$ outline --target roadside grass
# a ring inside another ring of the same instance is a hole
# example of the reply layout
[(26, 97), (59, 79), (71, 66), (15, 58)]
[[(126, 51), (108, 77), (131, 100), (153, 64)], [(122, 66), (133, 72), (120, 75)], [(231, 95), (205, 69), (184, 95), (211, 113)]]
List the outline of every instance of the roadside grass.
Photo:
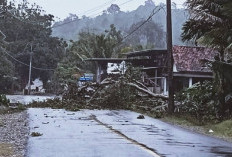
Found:
[(212, 124), (212, 129), (214, 132), (214, 134), (219, 136), (231, 138), (232, 141), (232, 118), (231, 120), (227, 120), (217, 124), (213, 125)]
[(0, 143), (0, 157), (12, 157), (14, 153), (14, 152), (12, 144), (2, 143)]
[(25, 105), (21, 104), (18, 104), (14, 106), (5, 106), (5, 107), (0, 109), (0, 114), (9, 114), (18, 112), (22, 112), (22, 111), (26, 110), (26, 109)]
[(219, 123), (213, 123), (202, 124), (197, 121), (197, 119), (187, 115), (171, 115), (173, 116), (166, 115), (165, 117), (161, 118), (161, 120), (170, 124), (176, 125), (190, 130), (193, 131), (204, 134), (219, 138), (223, 139), (227, 141), (232, 142), (232, 118), (231, 120), (227, 120)]
[(203, 126), (202, 124), (197, 121), (198, 120), (188, 115), (166, 115), (162, 118), (160, 119), (162, 120), (172, 124), (184, 126)]

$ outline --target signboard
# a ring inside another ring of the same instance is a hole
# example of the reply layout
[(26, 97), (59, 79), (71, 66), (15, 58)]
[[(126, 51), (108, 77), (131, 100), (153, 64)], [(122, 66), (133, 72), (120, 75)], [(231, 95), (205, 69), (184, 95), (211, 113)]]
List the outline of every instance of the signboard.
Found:
[(83, 74), (85, 75), (81, 77), (80, 76), (79, 81), (93, 81), (93, 74)]

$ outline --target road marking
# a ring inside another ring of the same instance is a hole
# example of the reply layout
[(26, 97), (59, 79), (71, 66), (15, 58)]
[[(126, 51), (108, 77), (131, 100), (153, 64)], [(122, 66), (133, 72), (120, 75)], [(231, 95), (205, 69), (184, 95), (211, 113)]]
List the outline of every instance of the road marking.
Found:
[(140, 143), (137, 141), (131, 138), (130, 138), (121, 132), (115, 129), (114, 129), (110, 126), (104, 123), (97, 119), (98, 118), (94, 115), (91, 115), (90, 118), (95, 121), (101, 125), (105, 126), (107, 128), (113, 132), (117, 134), (127, 140), (143, 149), (143, 150), (147, 152), (153, 156), (156, 157), (160, 157), (162, 156), (158, 155), (154, 149), (149, 147), (144, 144)]

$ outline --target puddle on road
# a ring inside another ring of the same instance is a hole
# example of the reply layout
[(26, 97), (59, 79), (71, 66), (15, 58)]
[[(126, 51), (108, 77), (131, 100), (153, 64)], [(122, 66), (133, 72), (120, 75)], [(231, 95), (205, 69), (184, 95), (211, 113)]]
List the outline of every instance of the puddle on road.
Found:
[(211, 152), (215, 154), (221, 155), (225, 157), (232, 157), (232, 152), (231, 148), (227, 147), (211, 147)]

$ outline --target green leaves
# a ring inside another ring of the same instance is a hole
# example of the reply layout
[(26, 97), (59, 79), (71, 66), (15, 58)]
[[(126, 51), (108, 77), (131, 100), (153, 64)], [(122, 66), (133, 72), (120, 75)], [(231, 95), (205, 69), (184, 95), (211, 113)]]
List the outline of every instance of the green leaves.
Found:
[[(152, 47), (164, 48), (165, 46), (166, 41), (165, 34), (163, 30), (162, 26), (152, 21), (150, 21), (145, 24), (133, 34), (126, 40), (127, 45), (132, 45), (135, 47), (138, 45), (142, 44), (143, 47), (149, 46)], [(137, 23), (132, 25), (128, 31), (129, 34), (138, 28), (144, 21), (144, 20), (138, 22)]]
[(231, 39), (232, 35), (228, 32), (231, 32), (232, 26), (232, 10), (230, 6), (232, 6), (232, 1), (228, 0), (187, 0), (186, 4), (188, 8), (190, 11), (191, 15), (189, 19), (183, 26), (182, 40), (184, 41), (193, 40), (196, 42), (206, 46), (214, 48), (223, 49), (223, 52), (226, 47), (227, 47), (232, 43)]
[[(35, 4), (31, 5), (25, 0), (17, 6), (13, 3), (8, 3), (0, 4), (0, 26), (1, 30), (6, 36), (5, 41), (9, 43), (5, 45), (6, 50), (14, 57), (24, 63), (29, 65), (29, 59), (32, 50), (33, 52), (33, 59), (32, 63), (33, 67), (36, 67), (44, 69), (55, 69), (59, 61), (64, 57), (65, 49), (67, 43), (61, 39), (55, 37), (51, 37), (51, 24), (53, 20), (53, 15), (45, 14), (40, 7)], [(12, 67), (15, 66), (15, 68), (14, 75), (20, 79), (20, 82), (26, 82), (28, 77), (28, 67), (17, 62), (13, 62)], [(44, 71), (32, 69), (32, 79), (40, 77), (45, 84), (50, 78), (51, 80), (52, 72), (50, 71)], [(21, 84), (21, 87), (24, 88), (26, 84)], [(4, 85), (7, 81), (0, 81)], [(1, 70), (0, 75), (4, 74)], [(4, 65), (9, 65), (8, 63)], [(10, 69), (13, 71), (14, 69)]]
[(8, 106), (10, 102), (9, 99), (6, 98), (6, 95), (0, 95), (0, 105), (3, 105)]
[(181, 102), (181, 104), (178, 110), (182, 113), (191, 114), (189, 115), (193, 116), (199, 120), (199, 122), (203, 123), (203, 124), (209, 121), (217, 121), (219, 118), (218, 114), (220, 109), (217, 101), (216, 94), (211, 82), (203, 82), (205, 83), (200, 83), (194, 84), (194, 86), (183, 91), (177, 94), (176, 99), (177, 101)]

